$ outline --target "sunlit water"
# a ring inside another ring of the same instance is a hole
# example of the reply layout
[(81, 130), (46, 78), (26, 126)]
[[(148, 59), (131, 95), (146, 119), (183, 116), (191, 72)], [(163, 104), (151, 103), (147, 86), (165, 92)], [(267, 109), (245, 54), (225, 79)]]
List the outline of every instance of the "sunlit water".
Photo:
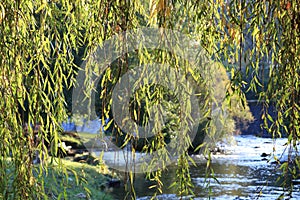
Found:
[[(274, 164), (274, 155), (282, 162), (287, 160), (288, 151), (285, 144), (288, 139), (278, 139), (260, 138), (250, 135), (244, 135), (240, 136), (235, 136), (231, 144), (218, 144), (225, 153), (213, 155), (212, 160), (212, 167), (218, 182), (213, 179), (205, 180), (205, 174), (206, 162), (204, 158), (200, 156), (192, 156), (197, 163), (196, 167), (191, 167), (190, 173), (194, 186), (193, 190), (195, 194), (194, 199), (224, 199), (276, 199), (283, 194), (287, 194), (276, 180), (280, 175), (279, 165)], [(157, 199), (166, 199), (171, 200), (180, 199), (176, 194), (177, 190), (168, 187), (175, 181), (175, 174), (176, 166), (169, 166), (168, 171), (163, 172), (162, 180), (164, 184), (164, 194), (158, 195)], [(148, 188), (154, 183), (146, 180), (144, 175), (136, 174), (134, 186), (137, 198), (140, 200), (150, 199), (154, 192)], [(113, 164), (124, 165), (132, 160), (131, 153), (127, 154), (128, 151), (123, 151), (119, 149), (112, 151), (110, 150), (104, 153), (103, 158), (110, 167)], [(69, 123), (63, 124), (65, 129), (72, 129), (82, 132), (97, 133), (100, 127), (99, 120), (94, 120), (92, 126), (85, 125), (77, 126)], [(295, 180), (291, 199), (300, 199), (300, 180)], [(112, 194), (115, 199), (123, 199), (126, 193), (123, 187), (113, 189)], [(135, 160), (144, 155), (136, 153)], [(267, 154), (268, 156), (262, 158), (261, 154)], [(181, 198), (184, 199), (189, 199), (190, 196)], [(209, 180), (209, 187), (206, 186)]]
[[(226, 154), (221, 154), (213, 155), (212, 162), (213, 169), (218, 182), (213, 179), (205, 180), (205, 171), (206, 163), (202, 156), (193, 156), (198, 166), (192, 167), (190, 172), (193, 184), (195, 186), (193, 190), (195, 194), (194, 199), (205, 199), (209, 198), (214, 199), (276, 199), (284, 193), (287, 194), (280, 185), (280, 183), (276, 181), (280, 174), (278, 167), (274, 162), (273, 155), (275, 155), (282, 161), (286, 160), (287, 151), (282, 155), (285, 149), (286, 139), (278, 139), (275, 141), (271, 139), (254, 137), (256, 136), (236, 136), (234, 145), (222, 145)], [(176, 194), (175, 188), (168, 188), (175, 180), (175, 174), (176, 166), (170, 166), (168, 170), (163, 172), (162, 180), (164, 184), (164, 194), (158, 195), (157, 199), (180, 199)], [(150, 199), (154, 192), (148, 188), (152, 183), (146, 180), (144, 175), (136, 174), (135, 179), (135, 190), (137, 198), (141, 200)], [(300, 179), (294, 182), (294, 188), (291, 199), (300, 199)], [(115, 199), (124, 199), (125, 194), (124, 187), (113, 189), (112, 194)], [(107, 154), (106, 158), (106, 162), (113, 162), (109, 159), (111, 155)], [(260, 156), (264, 153), (271, 156), (264, 157)], [(207, 188), (207, 181), (210, 181), (209, 188)], [(189, 199), (188, 195), (182, 199)]]

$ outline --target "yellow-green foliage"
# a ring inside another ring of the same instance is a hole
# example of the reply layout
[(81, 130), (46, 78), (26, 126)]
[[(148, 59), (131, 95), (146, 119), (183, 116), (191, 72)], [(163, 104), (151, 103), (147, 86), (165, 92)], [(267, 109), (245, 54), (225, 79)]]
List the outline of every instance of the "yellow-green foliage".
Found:
[[(208, 60), (222, 62), (231, 79), (227, 85), (224, 68), (215, 68), (218, 75), (209, 80), (210, 72), (206, 78), (200, 76), (197, 70), (189, 70), (188, 63), (180, 57), (168, 52), (152, 50), (147, 51), (142, 44), (132, 53), (138, 55), (138, 64), (144, 64), (148, 61), (171, 64), (175, 69), (182, 69), (195, 80), (196, 85), (203, 81), (211, 85), (224, 82), (224, 88), (215, 88), (215, 97), (211, 86), (198, 91), (202, 94), (204, 118), (210, 121), (216, 116), (223, 120), (204, 124), (205, 131), (210, 131), (212, 138), (219, 138), (215, 127), (229, 125), (225, 133), (232, 131), (231, 117), (251, 119), (245, 103), (245, 96), (242, 90), (246, 84), (254, 91), (261, 91), (259, 95), (266, 109), (273, 100), (278, 114), (274, 119), (267, 112), (263, 115), (266, 129), (274, 135), (281, 135), (283, 131), (288, 133), (288, 144), (295, 147), (299, 139), (300, 102), (299, 69), (300, 64), (299, 31), (299, 1), (285, 0), (250, 0), (212, 0), (195, 1), (153, 0), (148, 3), (143, 0), (130, 1), (126, 0), (84, 0), (80, 1), (60, 0), (53, 1), (23, 0), (1, 0), (0, 5), (0, 139), (0, 197), (4, 199), (37, 199), (45, 193), (45, 182), (42, 176), (36, 184), (40, 187), (33, 186), (33, 158), (36, 150), (47, 152), (46, 147), (42, 141), (50, 143), (52, 153), (57, 154), (61, 122), (67, 119), (67, 113), (71, 111), (66, 108), (66, 104), (71, 102), (63, 93), (76, 86), (76, 76), (84, 58), (95, 52), (96, 48), (114, 35), (143, 26), (178, 30), (184, 33), (192, 40), (197, 40), (201, 46), (191, 44), (191, 48), (196, 52), (206, 50)], [(191, 193), (192, 184), (188, 176), (188, 156), (181, 156), (179, 160), (180, 168), (178, 177), (183, 181), (178, 186), (180, 195)], [(34, 130), (30, 127), (38, 124), (42, 127), (38, 130), (39, 142), (34, 145)], [(163, 133), (159, 132), (156, 138), (157, 144), (156, 148), (164, 147)], [(121, 65), (128, 67), (129, 53), (121, 56)], [(244, 83), (242, 72), (251, 73), (251, 81)], [(126, 52), (125, 40), (120, 40), (120, 52)], [(191, 143), (183, 133), (179, 141), (187, 144)], [(103, 118), (109, 116), (110, 108), (100, 112)], [(39, 170), (48, 169), (48, 162), (42, 162)], [(222, 104), (223, 109), (214, 111), (214, 104)], [(184, 41), (172, 40), (174, 47)], [(87, 65), (86, 74), (94, 67)], [(192, 105), (187, 101), (187, 110), (191, 110)], [(166, 91), (160, 89), (156, 94), (161, 95)], [(29, 126), (28, 131), (23, 130), (26, 122)], [(188, 111), (183, 121), (189, 121)], [(158, 172), (157, 184), (161, 185)], [(170, 112), (169, 116), (174, 116), (177, 112)], [(105, 106), (109, 107), (112, 101), (108, 101)], [(268, 77), (265, 77), (265, 71), (269, 71)], [(137, 103), (142, 99), (138, 94)], [(214, 68), (207, 68), (205, 73)], [(121, 135), (121, 130), (114, 126)], [(44, 159), (49, 158), (46, 152)], [(4, 161), (11, 159), (10, 164)], [(197, 61), (201, 61), (201, 57), (197, 57)], [(111, 79), (109, 75), (104, 79)], [(86, 85), (90, 80), (85, 80)], [(105, 91), (110, 91), (108, 86)]]

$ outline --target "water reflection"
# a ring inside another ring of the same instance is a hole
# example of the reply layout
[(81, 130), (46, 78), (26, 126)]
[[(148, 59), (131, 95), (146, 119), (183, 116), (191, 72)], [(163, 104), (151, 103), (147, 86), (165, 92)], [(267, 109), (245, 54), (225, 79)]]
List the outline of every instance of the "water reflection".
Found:
[[(235, 138), (237, 143), (234, 147), (230, 146), (227, 155), (214, 155), (212, 165), (218, 182), (213, 179), (209, 179), (210, 183), (208, 188), (206, 188), (205, 178), (205, 170), (206, 164), (200, 156), (195, 156), (194, 158), (197, 163), (197, 167), (191, 167), (191, 177), (195, 186), (194, 191), (195, 195), (195, 199), (207, 199), (209, 196), (212, 199), (276, 199), (284, 192), (280, 184), (276, 181), (280, 173), (278, 166), (272, 163), (272, 157), (270, 156), (265, 159), (261, 157), (262, 153), (266, 153), (268, 155), (273, 153), (284, 159), (285, 155), (281, 156), (281, 154), (284, 150), (285, 139), (280, 139), (276, 141), (276, 152), (273, 152), (274, 142), (272, 139), (261, 138), (257, 138), (253, 136), (239, 136)], [(175, 180), (176, 166), (170, 166), (168, 170), (163, 173), (162, 180), (164, 184), (164, 194), (158, 196), (158, 199), (180, 199), (176, 195), (175, 188), (168, 188)], [(144, 175), (138, 173), (135, 178), (135, 188), (137, 197), (141, 200), (150, 199), (155, 191), (148, 188), (153, 184), (145, 179)], [(113, 190), (112, 195), (117, 199), (124, 199), (125, 192), (123, 188), (118, 188)], [(300, 184), (294, 184), (294, 191), (291, 199), (300, 199)]]

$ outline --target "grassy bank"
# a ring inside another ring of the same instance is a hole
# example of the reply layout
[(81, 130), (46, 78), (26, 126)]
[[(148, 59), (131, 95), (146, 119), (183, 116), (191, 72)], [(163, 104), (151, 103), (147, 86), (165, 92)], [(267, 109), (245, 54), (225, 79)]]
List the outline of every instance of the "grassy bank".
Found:
[[(98, 199), (108, 200), (112, 199), (108, 191), (108, 183), (112, 176), (110, 172), (105, 165), (92, 166), (84, 163), (74, 162), (67, 159), (56, 159), (53, 163), (49, 165), (48, 169), (43, 172), (45, 192), (45, 199), (81, 199), (79, 200), (85, 199), (100, 200)], [(43, 181), (40, 175), (37, 181)]]

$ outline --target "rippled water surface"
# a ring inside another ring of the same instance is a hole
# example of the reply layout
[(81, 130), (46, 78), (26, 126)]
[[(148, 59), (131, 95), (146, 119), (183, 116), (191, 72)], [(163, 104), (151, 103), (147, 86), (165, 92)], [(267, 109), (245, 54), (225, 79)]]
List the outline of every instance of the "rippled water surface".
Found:
[[(205, 189), (206, 185), (205, 178), (205, 170), (206, 164), (203, 158), (199, 156), (194, 156), (197, 166), (191, 168), (191, 177), (195, 186), (194, 191), (195, 195), (194, 199), (207, 199), (209, 196), (212, 199), (276, 199), (284, 192), (280, 184), (276, 181), (280, 173), (278, 167), (274, 162), (272, 154), (275, 155), (282, 161), (286, 160), (287, 151), (282, 155), (285, 149), (286, 139), (278, 139), (275, 141), (265, 138), (260, 138), (253, 136), (235, 136), (233, 145), (221, 145), (226, 154), (220, 154), (214, 155), (212, 165), (218, 182), (210, 178), (209, 190)], [(175, 195), (176, 191), (167, 187), (175, 180), (175, 172), (176, 166), (172, 166), (169, 170), (164, 172), (162, 178), (164, 185), (164, 194), (158, 196), (158, 199), (180, 199)], [(146, 181), (144, 175), (137, 174), (135, 178), (135, 188), (138, 199), (149, 199), (154, 191), (147, 188), (152, 184), (148, 181)], [(294, 191), (291, 199), (300, 199), (300, 179), (294, 182)], [(112, 193), (115, 199), (123, 199), (125, 193), (123, 188), (115, 188)], [(182, 199), (187, 199), (190, 197), (185, 197)]]

